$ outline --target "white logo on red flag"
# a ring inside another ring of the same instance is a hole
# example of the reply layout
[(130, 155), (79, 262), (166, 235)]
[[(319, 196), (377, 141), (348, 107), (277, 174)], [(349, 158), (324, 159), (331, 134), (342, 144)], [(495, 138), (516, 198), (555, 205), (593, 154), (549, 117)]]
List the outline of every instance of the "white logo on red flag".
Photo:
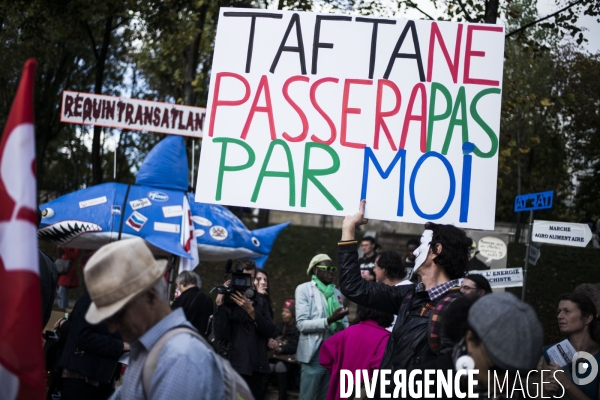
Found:
[(0, 303), (0, 395), (4, 399), (15, 400), (43, 400), (45, 389), (42, 344), (40, 339), (41, 327), (41, 308), (36, 219), (35, 138), (33, 122), (33, 85), (35, 77), (35, 60), (28, 60), (25, 65), (17, 93), (10, 111), (0, 144), (0, 293), (3, 300), (11, 299)]

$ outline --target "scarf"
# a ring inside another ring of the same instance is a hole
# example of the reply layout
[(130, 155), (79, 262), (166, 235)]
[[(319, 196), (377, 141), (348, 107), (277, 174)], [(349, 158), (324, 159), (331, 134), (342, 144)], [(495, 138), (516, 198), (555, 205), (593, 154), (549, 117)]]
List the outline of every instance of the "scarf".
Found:
[[(312, 279), (315, 283), (317, 287), (320, 291), (325, 297), (327, 302), (327, 317), (331, 316), (335, 310), (339, 309), (341, 306), (335, 294), (335, 285), (333, 284), (326, 285), (319, 280), (316, 275), (312, 275)], [(344, 329), (344, 325), (341, 319), (330, 324), (329, 328), (332, 333), (335, 333)]]

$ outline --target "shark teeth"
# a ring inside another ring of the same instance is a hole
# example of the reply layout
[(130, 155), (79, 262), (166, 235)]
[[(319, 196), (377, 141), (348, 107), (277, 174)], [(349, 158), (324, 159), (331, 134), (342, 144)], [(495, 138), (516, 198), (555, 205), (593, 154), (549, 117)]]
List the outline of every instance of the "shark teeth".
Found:
[(64, 245), (82, 234), (90, 232), (99, 232), (103, 230), (99, 225), (87, 222), (74, 220), (66, 220), (51, 225), (38, 230), (38, 239), (49, 240), (59, 245)]

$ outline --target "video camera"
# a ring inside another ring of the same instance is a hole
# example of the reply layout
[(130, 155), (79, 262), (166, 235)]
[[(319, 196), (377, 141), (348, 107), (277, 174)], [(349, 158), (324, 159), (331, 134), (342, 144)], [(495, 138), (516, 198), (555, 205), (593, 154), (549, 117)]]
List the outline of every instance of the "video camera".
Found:
[(229, 287), (224, 285), (215, 287), (218, 294), (224, 294), (224, 304), (229, 305), (237, 305), (231, 298), (231, 294), (237, 291), (245, 295), (245, 297), (251, 300), (257, 295), (253, 287), (253, 279), (251, 274), (244, 273), (243, 265), (236, 265), (235, 271), (233, 268), (233, 262), (230, 258), (227, 262), (225, 272), (225, 280), (230, 274), (231, 276)]

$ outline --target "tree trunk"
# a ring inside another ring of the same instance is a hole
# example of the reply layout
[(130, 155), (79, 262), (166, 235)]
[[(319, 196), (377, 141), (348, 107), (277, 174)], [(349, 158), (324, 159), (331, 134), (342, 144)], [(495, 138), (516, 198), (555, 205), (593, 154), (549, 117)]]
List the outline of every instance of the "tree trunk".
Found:
[(184, 53), (185, 63), (186, 63), (185, 68), (184, 94), (183, 99), (185, 105), (194, 106), (195, 104), (195, 93), (192, 83), (196, 78), (197, 75), (196, 70), (198, 66), (199, 50), (204, 26), (208, 9), (208, 2), (204, 2), (199, 11), (198, 20), (195, 25), (197, 33), (193, 42), (188, 45)]
[(268, 227), (269, 223), (269, 218), (270, 210), (266, 209), (260, 209), (259, 211), (257, 224), (258, 228)]
[[(106, 17), (105, 25), (101, 50), (96, 63), (96, 72), (94, 92), (96, 94), (101, 94), (103, 85), (104, 78), (105, 66), (107, 59), (111, 36), (112, 30), (112, 17)], [(102, 183), (103, 179), (101, 152), (101, 141), (100, 139), (102, 127), (98, 126), (94, 126), (93, 132), (92, 151), (92, 180), (94, 185)]]
[(499, 0), (487, 0), (486, 2), (484, 20), (485, 23), (496, 24), (497, 20), (499, 4)]
[[(44, 84), (44, 89), (37, 91), (34, 106), (36, 110), (40, 110), (36, 114), (36, 172), (38, 185), (38, 189), (44, 188), (45, 169), (42, 167), (45, 161), (47, 148), (50, 142), (54, 140), (60, 133), (63, 128), (60, 122), (59, 117), (53, 108), (43, 107), (48, 104), (59, 104), (62, 97), (62, 90), (61, 86), (69, 87), (69, 77), (74, 68), (72, 67), (76, 62), (76, 57), (69, 52), (63, 50), (63, 55), (60, 63), (58, 67), (54, 69), (44, 71), (44, 81), (36, 80), (36, 87), (40, 89), (42, 81)], [(47, 68), (47, 65), (39, 69), (41, 73), (42, 68)]]
[[(517, 151), (516, 156), (517, 154), (517, 196), (522, 194), (521, 189), (522, 191), (521, 184), (521, 154), (519, 150), (521, 142), (521, 131), (522, 125), (523, 124), (519, 123), (517, 133), (516, 147)], [(521, 234), (521, 213), (517, 213), (517, 218), (515, 236), (515, 242), (518, 243), (520, 242)]]

